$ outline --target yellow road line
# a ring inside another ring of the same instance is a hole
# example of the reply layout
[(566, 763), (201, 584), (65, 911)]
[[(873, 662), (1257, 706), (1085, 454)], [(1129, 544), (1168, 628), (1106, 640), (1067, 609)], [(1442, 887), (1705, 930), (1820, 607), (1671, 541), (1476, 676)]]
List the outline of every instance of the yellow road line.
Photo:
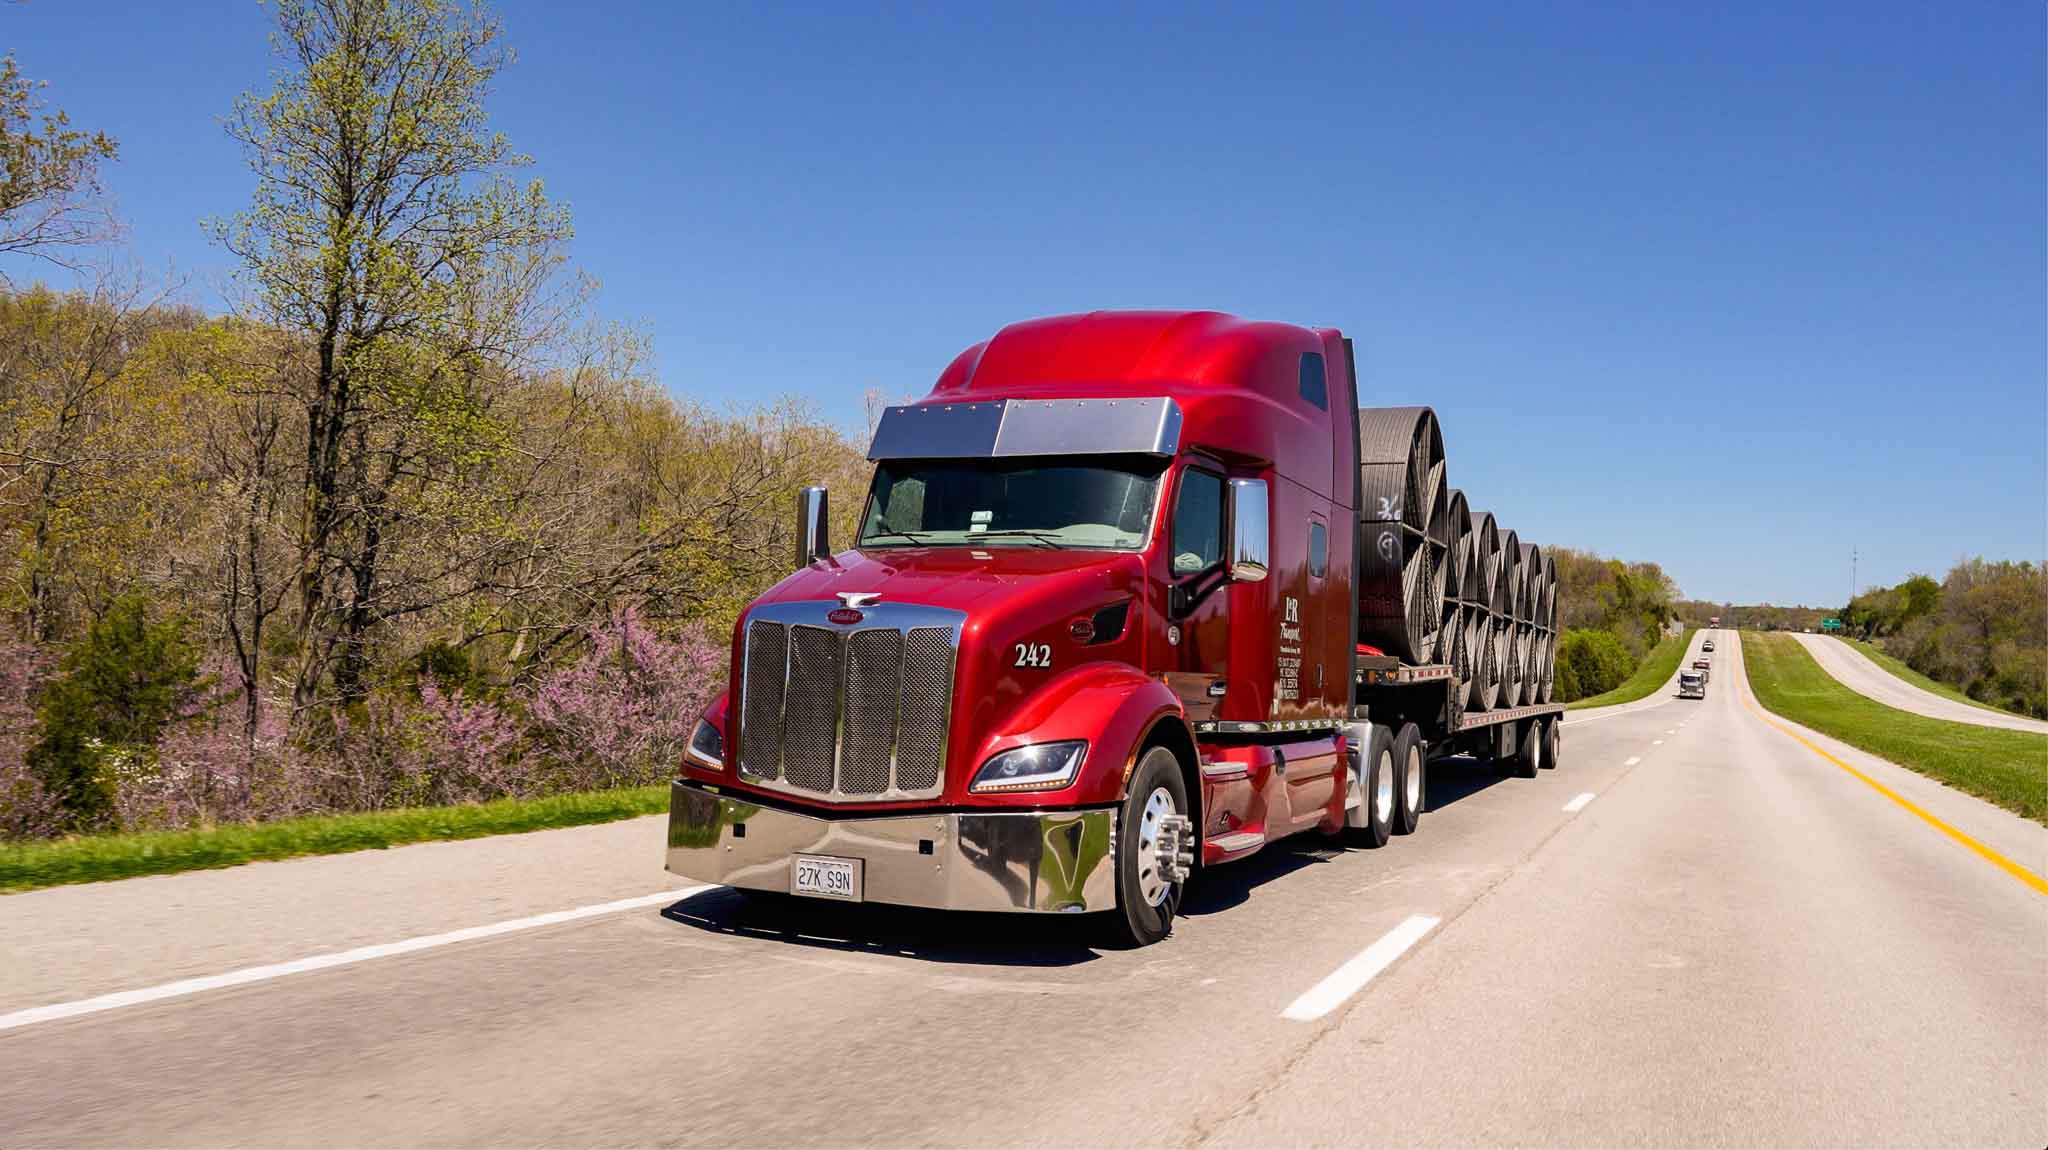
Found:
[(1960, 844), (2039, 893), (2048, 896), (2048, 880), (2021, 865), (2014, 862), (1937, 817), (1865, 773), (1838, 758), (1769, 715), (1745, 694), (1741, 698), (1744, 705), (1767, 724), (1777, 729), (1856, 778)]

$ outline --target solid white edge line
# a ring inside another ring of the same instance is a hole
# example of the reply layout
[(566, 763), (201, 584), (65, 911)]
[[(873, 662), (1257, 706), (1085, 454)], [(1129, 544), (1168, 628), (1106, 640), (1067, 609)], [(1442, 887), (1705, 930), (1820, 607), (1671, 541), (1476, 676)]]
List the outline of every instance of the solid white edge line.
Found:
[(1282, 1017), (1296, 1021), (1312, 1021), (1326, 1015), (1351, 997), (1439, 924), (1440, 917), (1413, 914), (1296, 999), (1282, 1013)]
[(1624, 766), (1632, 766), (1638, 764), (1641, 760), (1641, 756), (1634, 756), (1625, 761)]
[(669, 903), (713, 888), (711, 883), (478, 926), (271, 964), (247, 967), (220, 974), (186, 979), (74, 1001), (24, 1009), (0, 1015), (0, 1031), (178, 997), (425, 950), (624, 911)]
[(1586, 792), (1580, 794), (1563, 806), (1563, 810), (1568, 813), (1576, 813), (1581, 810), (1596, 797), (1594, 792)]

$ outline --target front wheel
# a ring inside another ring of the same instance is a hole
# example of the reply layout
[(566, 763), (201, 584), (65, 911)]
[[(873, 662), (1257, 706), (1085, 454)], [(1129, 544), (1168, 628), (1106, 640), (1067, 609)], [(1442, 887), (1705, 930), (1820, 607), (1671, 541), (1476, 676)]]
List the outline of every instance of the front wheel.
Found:
[(1180, 901), (1195, 842), (1186, 787), (1178, 759), (1168, 747), (1152, 747), (1144, 753), (1132, 775), (1118, 820), (1116, 860), (1116, 920), (1118, 941), (1134, 947), (1146, 946), (1168, 936)]

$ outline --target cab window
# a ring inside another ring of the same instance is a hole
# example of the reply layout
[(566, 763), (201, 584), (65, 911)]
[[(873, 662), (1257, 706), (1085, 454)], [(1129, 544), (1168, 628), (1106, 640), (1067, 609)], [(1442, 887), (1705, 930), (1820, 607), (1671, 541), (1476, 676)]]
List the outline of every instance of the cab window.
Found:
[(1299, 382), (1299, 391), (1302, 398), (1319, 409), (1328, 410), (1328, 392), (1324, 357), (1319, 353), (1305, 353), (1300, 357)]
[(1326, 529), (1321, 522), (1311, 521), (1309, 526), (1308, 541), (1308, 562), (1310, 575), (1319, 578), (1324, 577), (1327, 570), (1327, 546)]
[(1173, 575), (1181, 576), (1199, 573), (1222, 563), (1222, 541), (1224, 537), (1224, 480), (1219, 474), (1189, 467), (1182, 473), (1175, 504), (1171, 543)]

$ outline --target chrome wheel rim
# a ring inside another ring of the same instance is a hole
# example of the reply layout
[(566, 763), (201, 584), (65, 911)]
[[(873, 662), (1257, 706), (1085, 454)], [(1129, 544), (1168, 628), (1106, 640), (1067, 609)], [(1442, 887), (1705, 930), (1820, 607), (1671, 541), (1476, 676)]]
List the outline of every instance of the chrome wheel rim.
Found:
[(1141, 814), (1138, 833), (1137, 868), (1139, 893), (1149, 906), (1157, 907), (1163, 904), (1172, 886), (1164, 877), (1160, 864), (1159, 838), (1162, 818), (1178, 813), (1171, 792), (1162, 786), (1154, 789), (1147, 799)]
[(1419, 750), (1412, 748), (1409, 753), (1407, 771), (1405, 779), (1405, 798), (1408, 810), (1411, 814), (1420, 811), (1422, 785), (1421, 770), (1421, 762)]
[(1383, 751), (1374, 790), (1374, 810), (1376, 822), (1383, 824), (1391, 820), (1394, 800), (1394, 790), (1392, 774), (1392, 757), (1390, 752)]

